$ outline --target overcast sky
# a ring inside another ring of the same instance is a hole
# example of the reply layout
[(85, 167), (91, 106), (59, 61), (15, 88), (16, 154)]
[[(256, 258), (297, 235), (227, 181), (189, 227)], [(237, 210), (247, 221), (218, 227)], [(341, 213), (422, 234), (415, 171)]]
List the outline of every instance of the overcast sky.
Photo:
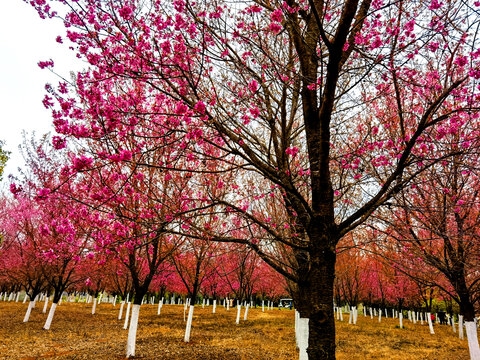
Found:
[(56, 71), (68, 76), (69, 70), (80, 69), (79, 63), (75, 64), (74, 53), (68, 49), (68, 44), (58, 44), (55, 40), (58, 35), (64, 36), (65, 30), (62, 23), (59, 19), (42, 20), (31, 6), (21, 0), (7, 0), (2, 2), (2, 8), (0, 15), (0, 100), (1, 117), (0, 139), (6, 142), (5, 148), (12, 152), (11, 157), (7, 164), (4, 175), (4, 183), (9, 173), (16, 173), (16, 169), (23, 166), (23, 160), (18, 150), (18, 146), (22, 141), (22, 129), (30, 133), (34, 130), (38, 137), (47, 132), (52, 131), (50, 112), (42, 104), (45, 83), (57, 84), (59, 79), (47, 69), (42, 70), (37, 66), (38, 61), (54, 59)]

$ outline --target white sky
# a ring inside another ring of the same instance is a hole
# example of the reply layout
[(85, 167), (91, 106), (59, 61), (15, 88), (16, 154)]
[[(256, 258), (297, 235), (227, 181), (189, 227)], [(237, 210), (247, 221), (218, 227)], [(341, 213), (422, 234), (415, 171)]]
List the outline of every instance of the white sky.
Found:
[(45, 93), (44, 86), (47, 82), (57, 85), (59, 78), (46, 69), (39, 69), (37, 62), (53, 59), (55, 63), (55, 70), (60, 74), (68, 76), (70, 70), (80, 69), (79, 61), (75, 59), (73, 51), (68, 49), (68, 40), (59, 45), (55, 40), (58, 34), (65, 40), (65, 29), (61, 20), (57, 19), (42, 20), (32, 6), (20, 0), (3, 0), (0, 15), (0, 139), (6, 141), (5, 148), (12, 152), (4, 173), (4, 183), (8, 181), (7, 176), (12, 173), (16, 175), (18, 167), (23, 167), (23, 159), (17, 147), (22, 141), (22, 129), (30, 133), (35, 130), (37, 138), (48, 131), (54, 132), (51, 123), (50, 111), (43, 106), (42, 101)]

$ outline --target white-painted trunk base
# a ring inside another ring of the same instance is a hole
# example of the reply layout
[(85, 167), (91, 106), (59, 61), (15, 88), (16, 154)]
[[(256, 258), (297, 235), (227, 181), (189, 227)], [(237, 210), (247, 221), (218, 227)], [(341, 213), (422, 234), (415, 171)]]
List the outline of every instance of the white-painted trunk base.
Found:
[(125, 302), (125, 301), (124, 299), (121, 303), (118, 317), (118, 320), (121, 320), (124, 306)]
[(97, 301), (93, 301), (92, 309), (91, 314), (94, 315), (96, 311), (96, 309)]
[(466, 321), (465, 324), (468, 343), (470, 355), (470, 359), (473, 360), (479, 360), (480, 358), (480, 349), (478, 340), (477, 327), (474, 321)]
[(184, 338), (184, 342), (189, 342), (190, 338), (192, 321), (193, 317), (194, 307), (194, 305), (190, 305), (188, 316), (188, 320), (187, 321), (185, 334)]
[(131, 316), (129, 329), (127, 341), (127, 347), (126, 356), (127, 358), (134, 357), (135, 355), (136, 336), (137, 332), (138, 322), (139, 317), (140, 305), (136, 304), (135, 303), (132, 307), (132, 314)]
[(240, 314), (241, 309), (241, 305), (237, 305), (237, 313), (236, 320), (236, 324), (239, 324)]
[(157, 312), (157, 315), (160, 315), (162, 306), (163, 306), (163, 299), (159, 301)]
[(48, 297), (45, 297), (45, 301), (44, 306), (42, 312), (42, 313), (46, 313), (47, 312), (48, 304)]
[(308, 360), (308, 353), (307, 353), (309, 333), (309, 318), (303, 318), (299, 317), (298, 319), (297, 334), (297, 338), (298, 336), (297, 342), (299, 350), (299, 360)]
[(298, 349), (298, 319), (300, 318), (300, 314), (296, 309), (295, 311), (295, 336), (296, 346)]
[(55, 312), (56, 306), (57, 308), (57, 303), (52, 303), (47, 319), (44, 325), (43, 329), (48, 330), (50, 329), (53, 318)]
[(464, 328), (463, 319), (463, 315), (459, 315), (459, 339), (463, 340), (464, 339), (464, 335), (463, 326)]
[(124, 325), (123, 329), (125, 329), (125, 331), (128, 327), (129, 319), (130, 312), (131, 302), (129, 302), (128, 301), (127, 306), (126, 312)]
[(31, 301), (30, 301), (28, 305), (28, 307), (23, 320), (24, 324), (26, 322), (28, 322), (31, 312), (31, 311), (33, 307), (33, 303), (35, 302)]
[(247, 320), (249, 305), (248, 303), (245, 308), (244, 319), (245, 322)]
[(433, 327), (432, 321), (431, 318), (431, 314), (429, 313), (427, 313), (427, 319), (430, 331), (430, 334), (435, 334)]

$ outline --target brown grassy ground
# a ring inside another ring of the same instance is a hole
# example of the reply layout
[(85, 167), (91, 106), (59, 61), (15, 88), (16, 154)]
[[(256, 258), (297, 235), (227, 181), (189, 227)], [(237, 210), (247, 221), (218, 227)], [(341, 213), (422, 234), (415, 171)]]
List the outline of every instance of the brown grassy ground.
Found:
[[(183, 306), (165, 305), (160, 316), (156, 315), (157, 305), (142, 305), (137, 338), (136, 359), (226, 359), (230, 360), (265, 359), (285, 360), (298, 358), (294, 337), (294, 311), (276, 310), (262, 313), (261, 309), (249, 309), (248, 321), (243, 321), (243, 309), (239, 326), (235, 324), (236, 308), (228, 312), (222, 307), (217, 307), (216, 315), (211, 313), (211, 308), (202, 310), (201, 306), (195, 308), (190, 344), (183, 343), (185, 324), (183, 320)], [(91, 315), (91, 305), (64, 303), (57, 308), (50, 331), (41, 330), (47, 315), (41, 313), (43, 303), (37, 305), (28, 323), (22, 323), (27, 304), (0, 302), (0, 359), (20, 359), (24, 360), (45, 359), (124, 359), (127, 331), (123, 329), (123, 320), (117, 321), (119, 305), (99, 304), (96, 315)], [(455, 360), (468, 359), (468, 349), (466, 340), (460, 341), (450, 327), (435, 325), (435, 335), (430, 335), (427, 326), (404, 321), (405, 329), (396, 328), (397, 320), (383, 318), (382, 323), (359, 314), (357, 325), (349, 325), (347, 315), (342, 323), (337, 321), (337, 360), (370, 359), (390, 359), (394, 360), (423, 359)]]

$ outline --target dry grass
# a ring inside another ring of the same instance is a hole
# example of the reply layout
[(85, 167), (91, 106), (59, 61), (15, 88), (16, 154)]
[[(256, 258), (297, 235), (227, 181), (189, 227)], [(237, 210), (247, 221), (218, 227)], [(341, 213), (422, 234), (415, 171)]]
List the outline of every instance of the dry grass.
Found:
[[(222, 307), (217, 307), (216, 315), (211, 313), (211, 309), (196, 307), (194, 316), (190, 343), (183, 343), (185, 324), (183, 320), (183, 306), (165, 305), (160, 316), (156, 315), (157, 305), (144, 305), (141, 309), (137, 338), (136, 359), (227, 359), (231, 360), (264, 359), (280, 360), (297, 359), (294, 336), (294, 311), (276, 310), (262, 313), (261, 309), (249, 309), (248, 321), (243, 321), (243, 310), (239, 326), (235, 324), (236, 308), (228, 312)], [(0, 302), (0, 358), (29, 360), (44, 359), (124, 359), (127, 331), (123, 329), (123, 320), (117, 320), (119, 305), (99, 304), (96, 315), (91, 315), (91, 305), (64, 303), (58, 307), (50, 331), (41, 330), (47, 315), (40, 313), (44, 304), (38, 304), (27, 324), (22, 323), (27, 304)], [(436, 335), (430, 335), (426, 325), (414, 324), (405, 319), (405, 329), (396, 328), (397, 320), (383, 318), (382, 323), (359, 314), (357, 325), (349, 325), (347, 315), (342, 322), (337, 322), (337, 360), (370, 359), (447, 359), (452, 360), (469, 358), (466, 340), (460, 341), (449, 326), (435, 326)]]

